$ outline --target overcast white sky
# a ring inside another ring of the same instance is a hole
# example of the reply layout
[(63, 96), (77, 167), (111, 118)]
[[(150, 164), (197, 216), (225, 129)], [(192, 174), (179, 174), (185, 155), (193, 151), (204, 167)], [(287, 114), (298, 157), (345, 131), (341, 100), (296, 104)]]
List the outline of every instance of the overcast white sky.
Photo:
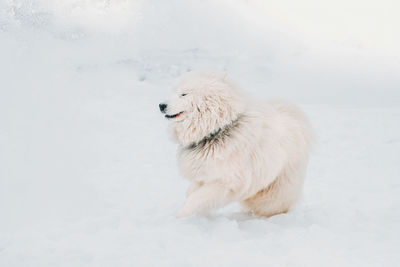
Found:
[[(255, 25), (266, 27), (271, 27), (271, 21), (275, 21), (313, 41), (328, 42), (332, 41), (339, 42), (349, 45), (355, 45), (378, 49), (399, 55), (400, 51), (400, 35), (399, 31), (400, 25), (400, 2), (395, 0), (342, 0), (330, 1), (308, 0), (284, 0), (280, 1), (260, 0), (238, 0), (234, 1), (221, 0), (217, 1), (202, 1), (211, 2), (222, 9), (230, 8), (236, 11), (238, 15), (244, 17)], [(64, 20), (70, 23), (82, 24), (90, 28), (102, 28), (102, 30), (116, 30), (129, 24), (140, 23), (142, 11), (140, 10), (145, 0), (128, 1), (116, 0), (111, 1), (97, 0), (84, 1), (78, 0), (39, 0), (41, 4), (50, 7), (60, 20)], [(177, 1), (170, 1), (172, 5)], [(25, 1), (17, 1), (23, 3)]]
[(311, 39), (323, 42), (333, 41), (379, 49), (399, 56), (400, 50), (400, 2), (395, 0), (384, 0), (380, 1), (368, 0), (342, 0), (330, 1), (308, 0), (297, 1), (295, 0), (271, 1), (254, 0), (250, 1), (252, 8), (252, 12), (258, 13), (259, 17), (266, 16), (273, 18), (285, 24)]

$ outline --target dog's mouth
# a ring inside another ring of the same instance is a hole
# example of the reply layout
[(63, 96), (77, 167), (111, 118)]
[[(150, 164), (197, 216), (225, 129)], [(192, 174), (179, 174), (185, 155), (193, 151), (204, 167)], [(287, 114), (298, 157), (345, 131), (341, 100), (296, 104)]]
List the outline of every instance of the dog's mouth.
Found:
[(183, 113), (185, 113), (183, 111), (172, 115), (170, 115), (166, 114), (165, 117), (169, 119), (177, 118)]

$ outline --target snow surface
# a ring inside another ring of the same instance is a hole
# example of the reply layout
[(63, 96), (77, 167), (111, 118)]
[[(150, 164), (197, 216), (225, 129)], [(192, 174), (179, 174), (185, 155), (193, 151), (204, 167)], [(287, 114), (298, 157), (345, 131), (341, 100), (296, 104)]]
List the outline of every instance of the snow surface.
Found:
[[(324, 5), (319, 1), (284, 1), (280, 4), (268, 1), (188, 1), (22, 0), (0, 0), (0, 266), (74, 266), (398, 266), (400, 242), (400, 65), (399, 4), (394, 1), (336, 1), (334, 6)], [(266, 219), (245, 216), (234, 203), (208, 218), (175, 219), (174, 215), (184, 200), (187, 183), (178, 173), (175, 156), (176, 146), (167, 138), (167, 123), (158, 111), (158, 103), (167, 98), (177, 78), (189, 70), (207, 69), (225, 71), (250, 94), (260, 99), (285, 98), (300, 104), (309, 115), (319, 137), (319, 144), (311, 159), (302, 202), (291, 212)]]

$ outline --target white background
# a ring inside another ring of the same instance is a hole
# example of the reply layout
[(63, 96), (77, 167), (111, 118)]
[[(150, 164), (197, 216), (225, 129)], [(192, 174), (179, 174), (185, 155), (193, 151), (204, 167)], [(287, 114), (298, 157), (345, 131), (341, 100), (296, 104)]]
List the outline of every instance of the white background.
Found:
[[(0, 0), (0, 266), (246, 266), (397, 266), (399, 261), (400, 219), (400, 4), (396, 1), (319, 1), (315, 0), (281, 1), (241, 0), (236, 1), (178, 0), (167, 1), (79, 0)], [(177, 79), (190, 70), (223, 70), (249, 94), (259, 99), (284, 98), (300, 104), (309, 116), (319, 137), (318, 145), (311, 159), (303, 200), (292, 212), (267, 219), (252, 218), (242, 214), (236, 205), (232, 205), (207, 218), (175, 219), (174, 214), (183, 203), (187, 182), (178, 174), (175, 156), (176, 145), (169, 140), (166, 129), (167, 123), (158, 110), (158, 103), (168, 98)]]

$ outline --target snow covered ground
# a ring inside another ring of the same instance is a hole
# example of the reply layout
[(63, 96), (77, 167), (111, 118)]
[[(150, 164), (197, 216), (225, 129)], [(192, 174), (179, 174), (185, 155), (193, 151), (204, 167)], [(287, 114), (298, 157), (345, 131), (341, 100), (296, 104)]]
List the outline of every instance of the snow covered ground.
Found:
[[(400, 242), (400, 69), (399, 4), (389, 0), (380, 2), (336, 1), (334, 6), (323, 5), (317, 1), (284, 1), (280, 4), (259, 0), (237, 1), (168, 1), (42, 0), (0, 0), (0, 266), (74, 266), (398, 266)], [(176, 219), (174, 215), (183, 202), (187, 183), (177, 172), (174, 144), (168, 139), (165, 120), (158, 112), (158, 103), (167, 98), (177, 78), (189, 70), (208, 69), (225, 71), (250, 94), (261, 99), (278, 97), (294, 101), (306, 110), (319, 136), (319, 143), (311, 160), (303, 200), (292, 212), (267, 219), (254, 218), (241, 214), (237, 205), (228, 206), (209, 218)]]

